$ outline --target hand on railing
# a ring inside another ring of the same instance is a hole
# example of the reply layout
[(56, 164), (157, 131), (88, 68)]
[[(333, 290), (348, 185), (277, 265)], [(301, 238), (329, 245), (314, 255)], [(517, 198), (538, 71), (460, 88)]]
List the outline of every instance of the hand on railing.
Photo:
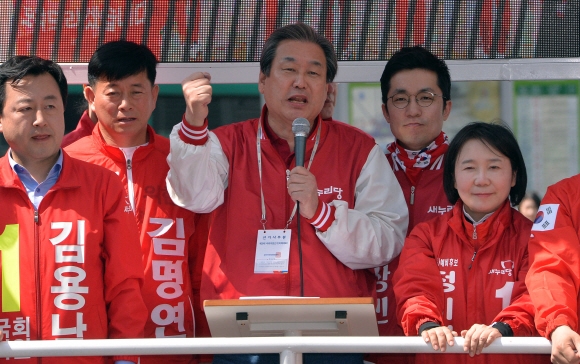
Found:
[[(81, 340), (56, 340), (6, 341), (0, 342), (0, 358), (27, 357), (82, 356), (116, 356), (205, 354), (246, 353), (278, 353), (286, 355), (284, 363), (291, 364), (296, 363), (287, 358), (295, 358), (296, 353), (324, 352), (333, 353), (367, 353), (371, 352), (382, 353), (417, 353), (437, 355), (430, 344), (425, 342), (424, 338), (418, 336), (406, 337), (312, 337), (275, 337), (215, 338), (178, 338), (156, 339), (115, 339)], [(501, 337), (483, 350), (482, 354), (548, 354), (552, 350), (549, 340), (539, 337)], [(454, 347), (446, 343), (446, 353), (468, 355), (463, 350), (464, 338), (454, 337)]]
[(460, 335), (465, 339), (463, 348), (464, 352), (468, 352), (471, 357), (481, 354), (482, 350), (487, 347), (497, 338), (502, 337), (502, 336), (498, 329), (487, 325), (481, 324), (475, 324), (468, 330), (463, 330)]
[(552, 363), (559, 364), (576, 364), (580, 363), (580, 355), (578, 352), (578, 348), (580, 348), (580, 335), (567, 326), (560, 326), (554, 330), (551, 335), (552, 345), (551, 357)]
[(451, 330), (446, 326), (440, 326), (432, 328), (423, 331), (421, 334), (426, 343), (431, 343), (434, 350), (439, 350), (442, 352), (446, 352), (447, 345), (452, 346), (454, 345), (454, 337), (458, 336), (457, 332)]

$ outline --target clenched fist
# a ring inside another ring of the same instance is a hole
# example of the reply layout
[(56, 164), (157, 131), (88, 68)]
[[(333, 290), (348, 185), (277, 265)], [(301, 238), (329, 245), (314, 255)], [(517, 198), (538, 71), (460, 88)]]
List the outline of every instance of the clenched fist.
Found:
[(212, 89), (210, 82), (211, 78), (210, 74), (205, 72), (197, 72), (190, 75), (182, 81), (182, 89), (186, 104), (185, 120), (192, 126), (202, 126), (208, 114), (208, 105), (211, 101)]

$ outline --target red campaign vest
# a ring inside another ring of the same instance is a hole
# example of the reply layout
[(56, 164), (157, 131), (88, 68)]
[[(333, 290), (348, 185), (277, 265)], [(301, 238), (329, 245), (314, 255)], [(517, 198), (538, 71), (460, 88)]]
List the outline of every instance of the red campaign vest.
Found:
[[(441, 167), (436, 169), (425, 168), (420, 172), (417, 185), (413, 186), (404, 171), (398, 167), (388, 153), (387, 158), (403, 191), (409, 212), (409, 223), (407, 234), (408, 236), (416, 224), (443, 214), (452, 208), (443, 190), (443, 161), (432, 164)], [(399, 257), (397, 257), (388, 264), (382, 267), (378, 267), (371, 270), (376, 278), (376, 292), (377, 296), (376, 307), (376, 315), (380, 336), (405, 336), (396, 316), (396, 304), (392, 280), (399, 265)], [(378, 364), (387, 363), (413, 363), (413, 354), (374, 354), (370, 360)], [(414, 187), (413, 205), (411, 203), (411, 188)]]
[(580, 284), (580, 267), (578, 263), (580, 255), (580, 191), (578, 187), (580, 180), (580, 175), (575, 175), (548, 187), (533, 226), (529, 243), (530, 269), (526, 279), (526, 283), (537, 311), (536, 318), (536, 325), (541, 335), (549, 339), (552, 333), (558, 326), (565, 325), (569, 326), (574, 330), (578, 331), (578, 319), (580, 312), (580, 296), (577, 291)]
[[(125, 212), (124, 190), (114, 174), (99, 167), (71, 158), (64, 152), (62, 170), (58, 180), (41, 201), (37, 215), (21, 182), (10, 166), (7, 155), (0, 160), (0, 198), (2, 205), (0, 212), (0, 263), (9, 295), (0, 295), (2, 310), (0, 314), (0, 330), (4, 331), (5, 340), (101, 339), (110, 338), (142, 338), (147, 312), (141, 296), (140, 287), (143, 281), (136, 224), (133, 217)], [(72, 358), (36, 358), (15, 360), (19, 363), (61, 364), (66, 363), (104, 363), (103, 357), (76, 357)]]
[[(412, 186), (404, 171), (395, 165), (391, 157), (386, 156), (403, 191), (409, 211), (409, 226), (406, 234), (409, 235), (416, 224), (438, 216), (452, 209), (443, 189), (443, 163), (439, 163), (441, 168), (432, 170), (428, 168), (423, 169), (419, 176), (418, 183), (414, 188), (413, 204), (410, 203)], [(399, 264), (399, 256), (385, 266), (375, 268), (374, 273), (377, 279), (377, 305), (376, 310), (380, 336), (402, 336), (403, 332), (396, 318), (396, 305), (392, 282), (392, 278)]]
[[(140, 235), (141, 249), (143, 258), (142, 266), (145, 276), (143, 295), (149, 314), (145, 330), (145, 337), (194, 337), (194, 300), (191, 281), (194, 261), (197, 247), (194, 236), (195, 222), (195, 214), (177, 206), (172, 202), (166, 189), (165, 178), (169, 169), (166, 159), (169, 152), (169, 143), (168, 139), (156, 134), (149, 125), (148, 129), (149, 145), (139, 147), (134, 153), (131, 165), (131, 174), (133, 183), (136, 219)], [(127, 192), (129, 175), (124, 154), (120, 149), (107, 145), (102, 138), (99, 128), (95, 127), (91, 136), (82, 138), (65, 149), (74, 157), (107, 168), (118, 175)], [(153, 363), (162, 361), (166, 363), (188, 363), (191, 359), (191, 355), (182, 356), (141, 356), (141, 363)]]
[[(405, 242), (398, 270), (394, 276), (394, 287), (397, 303), (397, 315), (407, 335), (417, 335), (418, 326), (426, 321), (440, 322), (458, 332), (469, 329), (475, 323), (489, 324), (500, 320), (509, 324), (516, 336), (537, 336), (534, 324), (534, 309), (529, 298), (524, 282), (528, 267), (527, 246), (531, 222), (510, 206), (508, 201), (484, 223), (490, 223), (487, 238), (476, 247), (464, 227), (463, 203), (459, 201), (450, 212), (416, 226)], [(467, 361), (468, 356), (452, 354), (416, 354), (416, 361), (422, 363), (464, 363), (546, 363), (549, 356), (508, 354), (496, 355), (481, 355)], [(514, 306), (510, 306), (518, 297), (525, 297)], [(477, 254), (473, 259), (476, 248)]]
[[(229, 161), (229, 184), (224, 193), (224, 203), (213, 212), (215, 218), (211, 226), (204, 264), (201, 289), (203, 299), (233, 299), (242, 296), (273, 295), (300, 295), (300, 286), (296, 223), (296, 217), (289, 226), (292, 231), (290, 247), (289, 272), (285, 274), (254, 274), (257, 231), (262, 228), (261, 222), (260, 183), (257, 162), (256, 136), (259, 118), (217, 128), (215, 132)], [(347, 201), (350, 209), (354, 208), (356, 182), (366, 160), (375, 143), (370, 136), (344, 123), (332, 121), (320, 121), (322, 125), (320, 143), (310, 171), (316, 176), (320, 199), (328, 203), (334, 200)], [(301, 221), (304, 276), (304, 292), (306, 296), (329, 297), (348, 297), (373, 296), (373, 283), (369, 284), (366, 270), (352, 270), (337, 260), (318, 238), (314, 229), (303, 217)], [(287, 193), (286, 180), (286, 165), (265, 135), (261, 142), (262, 152), (264, 196), (267, 212), (267, 229), (283, 229), (295, 205)], [(315, 133), (307, 140), (306, 151), (307, 160), (313, 148)]]

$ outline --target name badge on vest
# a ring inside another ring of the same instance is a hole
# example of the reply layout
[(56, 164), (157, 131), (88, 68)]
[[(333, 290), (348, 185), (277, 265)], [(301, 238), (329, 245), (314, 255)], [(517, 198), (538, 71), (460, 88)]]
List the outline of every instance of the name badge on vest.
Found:
[(288, 273), (289, 255), (291, 233), (291, 229), (264, 230), (262, 229), (258, 231), (254, 273), (257, 274)]

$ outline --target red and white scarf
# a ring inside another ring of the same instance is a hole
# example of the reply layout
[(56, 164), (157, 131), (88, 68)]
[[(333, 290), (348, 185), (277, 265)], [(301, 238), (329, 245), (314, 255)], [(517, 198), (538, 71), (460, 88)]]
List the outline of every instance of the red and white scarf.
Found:
[(426, 147), (418, 151), (410, 151), (405, 149), (399, 144), (396, 141), (387, 145), (387, 154), (391, 156), (394, 162), (394, 169), (401, 168), (406, 174), (413, 185), (416, 185), (418, 174), (424, 169), (429, 167), (433, 170), (442, 168), (443, 154), (447, 151), (449, 144), (448, 136), (442, 131), (437, 138)]

